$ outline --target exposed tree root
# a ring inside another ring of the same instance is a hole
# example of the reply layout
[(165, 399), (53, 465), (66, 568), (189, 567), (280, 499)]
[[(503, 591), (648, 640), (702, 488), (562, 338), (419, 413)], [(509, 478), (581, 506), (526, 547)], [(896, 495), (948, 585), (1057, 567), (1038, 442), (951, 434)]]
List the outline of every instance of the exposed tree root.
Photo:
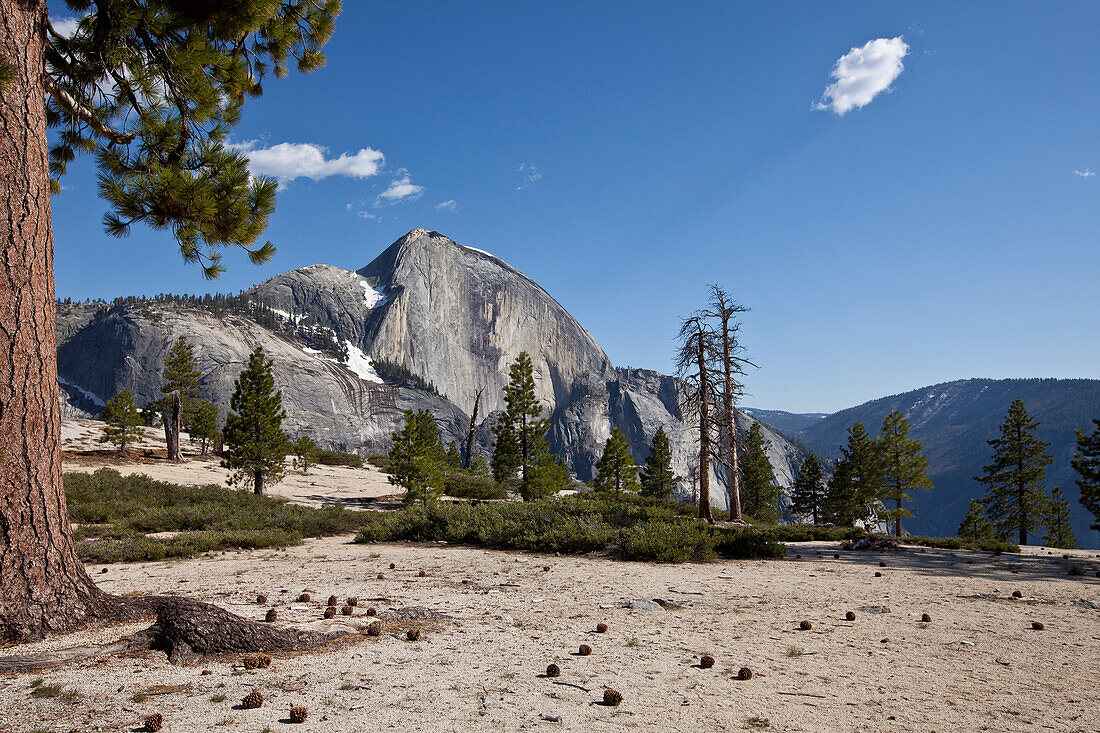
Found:
[(150, 627), (118, 642), (97, 646), (87, 646), (23, 656), (0, 657), (0, 673), (19, 673), (64, 665), (126, 651), (156, 650), (165, 652), (171, 664), (188, 664), (207, 656), (252, 652), (298, 652), (316, 649), (346, 634), (331, 634), (281, 627), (236, 616), (220, 607), (186, 598), (163, 596), (141, 596), (132, 598), (113, 597), (117, 604), (111, 618), (99, 618), (100, 622), (131, 621), (134, 617), (156, 613), (156, 620)]

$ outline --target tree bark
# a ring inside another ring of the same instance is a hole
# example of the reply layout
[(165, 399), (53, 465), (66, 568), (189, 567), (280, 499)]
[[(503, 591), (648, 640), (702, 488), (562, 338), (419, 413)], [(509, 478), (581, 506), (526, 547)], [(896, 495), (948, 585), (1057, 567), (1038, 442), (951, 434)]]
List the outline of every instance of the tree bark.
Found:
[(182, 462), (182, 456), (180, 442), (181, 414), (181, 398), (178, 390), (171, 393), (171, 408), (163, 417), (167, 449), (167, 457), (169, 461)]
[(706, 359), (706, 348), (701, 338), (697, 357), (700, 378), (699, 391), (700, 440), (699, 477), (699, 517), (713, 523), (713, 519), (710, 496), (709, 467), (710, 455), (709, 395), (710, 391)]
[(0, 49), (16, 74), (0, 91), (0, 645), (62, 632), (108, 610), (113, 601), (97, 589), (77, 558), (62, 485), (59, 391), (57, 380), (52, 234), (44, 85), (44, 64), (46, 4), (40, 0), (0, 0)]
[(472, 411), (469, 430), (467, 437), (463, 468), (468, 470), (470, 468), (472, 459), (472, 450), (475, 434), (480, 400), (483, 390), (479, 389), (476, 393), (474, 406)]
[(731, 521), (742, 521), (742, 510), (740, 494), (740, 483), (735, 415), (733, 403), (732, 357), (728, 321), (723, 323), (724, 398), (725, 422), (727, 432), (726, 441), (728, 479), (728, 493), (730, 517)]
[(263, 471), (257, 469), (254, 473), (254, 493), (260, 496), (263, 492)]

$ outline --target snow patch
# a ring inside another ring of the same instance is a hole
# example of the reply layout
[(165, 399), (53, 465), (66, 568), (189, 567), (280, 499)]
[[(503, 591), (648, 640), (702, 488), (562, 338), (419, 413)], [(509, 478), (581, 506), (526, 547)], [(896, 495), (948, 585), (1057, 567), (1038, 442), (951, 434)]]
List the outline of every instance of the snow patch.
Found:
[(59, 376), (58, 377), (58, 383), (76, 390), (99, 407), (105, 407), (105, 402), (100, 397), (76, 385), (71, 383)]
[(344, 343), (348, 351), (347, 368), (363, 380), (372, 382), (382, 383), (383, 381), (374, 368), (372, 362), (362, 350), (345, 340)]
[(370, 286), (368, 282), (360, 275), (355, 271), (348, 271), (349, 276), (353, 278), (357, 278), (360, 286), (364, 289), (364, 297), (367, 307), (372, 309), (384, 299), (384, 295)]
[(286, 311), (275, 308), (268, 308), (273, 312), (290, 322), (296, 325), (307, 316), (304, 315), (294, 315)]
[(460, 245), (465, 249), (473, 251), (496, 259), (495, 256), (488, 252), (477, 248), (471, 247), (464, 245)]
[(345, 339), (344, 344), (347, 348), (348, 358), (346, 362), (341, 362), (319, 350), (305, 346), (301, 348), (303, 352), (331, 362), (341, 364), (362, 380), (381, 384), (383, 381), (374, 368), (370, 359), (364, 352)]

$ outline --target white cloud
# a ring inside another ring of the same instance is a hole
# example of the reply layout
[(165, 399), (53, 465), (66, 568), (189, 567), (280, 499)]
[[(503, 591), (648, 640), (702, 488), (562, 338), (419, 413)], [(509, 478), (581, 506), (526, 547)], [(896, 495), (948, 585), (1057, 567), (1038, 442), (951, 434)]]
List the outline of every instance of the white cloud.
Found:
[(452, 211), (452, 212), (457, 210), (457, 205), (455, 200), (449, 200), (440, 203), (435, 206), (435, 209), (438, 211), (446, 210), (447, 211)]
[(66, 17), (50, 18), (50, 24), (57, 33), (67, 38), (71, 38), (76, 31), (81, 18), (75, 17)]
[(905, 68), (901, 60), (909, 53), (909, 47), (899, 35), (894, 38), (880, 38), (869, 41), (862, 47), (852, 49), (838, 59), (831, 73), (835, 81), (826, 88), (821, 100), (812, 107), (816, 110), (830, 109), (840, 117), (854, 108), (863, 108), (882, 92), (889, 90), (890, 86)]
[(359, 211), (358, 215), (363, 218), (372, 221), (380, 221), (381, 218), (372, 213), (365, 211)]
[(332, 176), (340, 176), (363, 179), (378, 174), (386, 160), (382, 152), (369, 148), (363, 148), (354, 154), (342, 153), (339, 157), (326, 158), (327, 148), (311, 143), (281, 143), (265, 148), (257, 147), (257, 140), (229, 145), (248, 156), (250, 172), (254, 175), (265, 175), (274, 177), (281, 183), (286, 183), (300, 177), (318, 180)]
[(542, 174), (538, 170), (536, 165), (523, 163), (517, 170), (520, 175), (521, 184), (517, 186), (517, 190), (525, 189), (542, 178)]
[(1085, 178), (1092, 177), (1096, 175), (1094, 171), (1092, 171), (1090, 167), (1087, 167), (1083, 169), (1076, 169), (1072, 172), (1076, 175)]
[(384, 201), (390, 203), (395, 203), (408, 200), (415, 200), (421, 196), (423, 192), (423, 187), (412, 183), (411, 178), (406, 170), (402, 169), (395, 174), (399, 177), (392, 180), (388, 188), (380, 194), (379, 201)]

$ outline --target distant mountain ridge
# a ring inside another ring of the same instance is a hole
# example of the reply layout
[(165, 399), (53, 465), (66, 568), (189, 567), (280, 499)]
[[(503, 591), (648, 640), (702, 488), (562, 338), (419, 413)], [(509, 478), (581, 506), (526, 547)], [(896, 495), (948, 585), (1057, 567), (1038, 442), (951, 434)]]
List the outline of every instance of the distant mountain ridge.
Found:
[[(491, 445), (490, 427), (502, 408), (509, 367), (522, 350), (532, 356), (537, 394), (550, 420), (549, 442), (579, 480), (590, 480), (604, 444), (614, 427), (627, 434), (636, 463), (644, 463), (654, 432), (662, 426), (670, 437), (675, 471), (687, 478), (697, 440), (692, 427), (680, 418), (676, 378), (643, 369), (617, 369), (591, 334), (534, 280), (489, 253), (454, 242), (438, 232), (414, 228), (357, 271), (320, 263), (274, 276), (242, 294), (231, 310), (212, 308), (203, 299), (135, 300), (114, 305), (58, 304), (59, 380), (71, 406), (96, 413), (104, 400), (126, 388), (143, 404), (159, 397), (164, 358), (171, 343), (181, 335), (195, 345), (203, 395), (215, 403), (224, 417), (234, 380), (252, 349), (259, 344), (275, 360), (274, 374), (289, 416), (284, 426), (292, 436), (308, 434), (324, 446), (367, 453), (387, 451), (404, 409), (428, 409), (438, 418), (446, 440), (464, 441), (476, 392), (482, 389), (476, 450), (487, 456)], [(783, 486), (790, 486), (800, 452), (778, 434), (766, 428), (777, 478)], [(724, 473), (718, 470), (712, 495), (716, 506), (725, 506)], [(413, 383), (383, 373), (383, 364), (419, 378)], [(746, 430), (752, 419), (741, 413), (738, 423)], [(263, 304), (259, 312), (242, 309), (242, 304)], [(681, 495), (690, 496), (693, 487), (685, 479)]]
[[(1100, 416), (1100, 380), (1086, 379), (965, 379), (930, 386), (878, 399), (834, 413), (788, 435), (826, 459), (838, 458), (849, 427), (856, 421), (862, 422), (872, 435), (878, 435), (884, 416), (896, 408), (909, 419), (912, 436), (922, 442), (929, 465), (929, 476), (936, 487), (931, 491), (914, 491), (914, 518), (908, 521), (908, 528), (915, 534), (954, 535), (971, 499), (981, 495), (984, 488), (973, 479), (990, 460), (991, 448), (986, 441), (996, 437), (1011, 400), (1021, 396), (1031, 416), (1041, 421), (1037, 437), (1049, 443), (1054, 462), (1047, 470), (1047, 488), (1061, 487), (1070, 502), (1073, 529), (1080, 545), (1100, 548), (1100, 534), (1088, 529), (1094, 518), (1079, 504), (1079, 492), (1070, 463), (1076, 444), (1074, 429), (1092, 432), (1092, 419)], [(761, 411), (755, 411), (758, 419), (767, 422)], [(1041, 543), (1041, 533), (1032, 540)]]

